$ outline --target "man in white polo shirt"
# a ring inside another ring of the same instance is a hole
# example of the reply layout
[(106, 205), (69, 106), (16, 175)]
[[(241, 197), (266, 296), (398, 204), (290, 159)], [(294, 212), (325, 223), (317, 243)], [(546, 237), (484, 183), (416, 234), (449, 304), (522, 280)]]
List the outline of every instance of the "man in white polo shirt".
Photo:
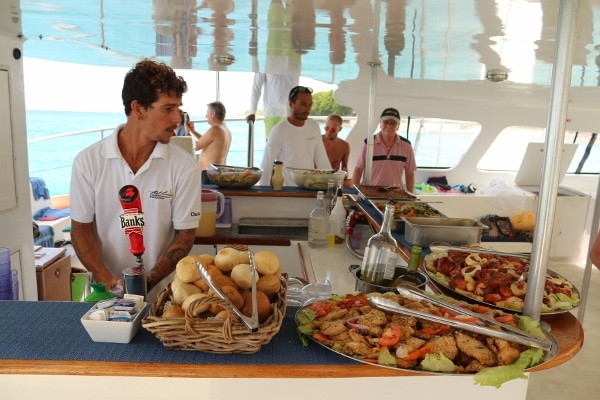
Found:
[[(118, 191), (125, 185), (134, 185), (139, 191), (143, 216), (143, 259), (147, 273), (148, 292), (174, 270), (178, 261), (189, 253), (194, 243), (195, 230), (199, 223), (201, 200), (201, 172), (193, 158), (178, 146), (169, 142), (180, 122), (180, 109), (183, 94), (187, 89), (187, 83), (167, 65), (144, 59), (126, 74), (122, 94), (127, 122), (117, 127), (112, 135), (90, 146), (77, 155), (73, 163), (71, 183), (71, 239), (78, 258), (88, 271), (92, 272), (95, 281), (104, 283), (109, 290), (121, 285), (122, 270), (135, 266), (136, 259), (130, 250), (130, 241), (120, 223), (120, 216), (124, 213)], [(152, 298), (157, 294), (158, 286), (147, 298)]]
[[(413, 150), (410, 141), (397, 134), (400, 124), (400, 115), (397, 109), (393, 108), (386, 108), (382, 113), (380, 119), (380, 132), (375, 135), (373, 140), (372, 171), (370, 184), (378, 186), (401, 185), (409, 192), (414, 191), (414, 173), (417, 169)], [(366, 144), (367, 140), (365, 139), (355, 166), (352, 182), (357, 183), (364, 183), (363, 174), (366, 163)]]

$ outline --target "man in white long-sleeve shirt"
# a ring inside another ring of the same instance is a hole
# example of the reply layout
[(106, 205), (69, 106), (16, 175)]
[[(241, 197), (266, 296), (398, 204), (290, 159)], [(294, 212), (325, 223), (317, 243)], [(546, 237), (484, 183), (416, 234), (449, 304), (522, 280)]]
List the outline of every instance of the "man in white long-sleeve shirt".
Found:
[(250, 113), (246, 118), (247, 121), (255, 121), (255, 116), (260, 98), (262, 92), (264, 110), (265, 140), (268, 140), (271, 131), (274, 126), (286, 118), (288, 112), (287, 93), (294, 87), (298, 85), (299, 79), (298, 75), (277, 74), (257, 72), (254, 76), (251, 98)]
[(315, 168), (322, 169), (331, 169), (329, 159), (321, 138), (320, 128), (317, 122), (308, 118), (312, 105), (312, 89), (302, 86), (295, 86), (288, 95), (290, 111), (288, 117), (273, 128), (266, 145), (261, 166), (263, 173), (260, 184), (269, 186), (273, 162), (278, 160), (283, 162), (284, 186), (296, 186), (287, 167), (311, 169)]

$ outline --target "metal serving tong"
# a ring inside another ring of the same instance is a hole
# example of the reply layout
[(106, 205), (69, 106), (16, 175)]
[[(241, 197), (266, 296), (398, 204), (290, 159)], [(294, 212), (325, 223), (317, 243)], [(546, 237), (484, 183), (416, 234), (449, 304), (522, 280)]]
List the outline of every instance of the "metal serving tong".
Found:
[(521, 258), (530, 259), (531, 255), (530, 253), (518, 252), (505, 252), (482, 248), (481, 247), (453, 246), (448, 243), (444, 242), (432, 242), (429, 247), (431, 251), (436, 252), (441, 252), (454, 251), (472, 253), (479, 253), (495, 255), (503, 256), (508, 257), (516, 257)]
[[(434, 297), (429, 295), (422, 291), (407, 285), (399, 285), (397, 289), (399, 294), (403, 296), (417, 301), (424, 300), (428, 301), (434, 304), (454, 311), (460, 314), (476, 318), (486, 326), (477, 325), (422, 312), (404, 307), (390, 299), (380, 296), (372, 296), (367, 299), (370, 305), (381, 310), (408, 315), (472, 332), (481, 334), (549, 351), (552, 349), (552, 343), (547, 340), (539, 338), (505, 324), (500, 323), (489, 317), (439, 300)], [(490, 326), (498, 327), (500, 330), (490, 328)]]
[(199, 262), (197, 262), (197, 267), (201, 275), (208, 285), (219, 297), (227, 302), (231, 306), (233, 311), (237, 315), (250, 331), (252, 333), (258, 332), (259, 326), (259, 321), (257, 308), (256, 287), (256, 277), (255, 273), (256, 269), (254, 261), (254, 255), (252, 251), (248, 249), (250, 264), (252, 268), (251, 273), (252, 271), (252, 317), (248, 317), (241, 312), (213, 282), (205, 267)]

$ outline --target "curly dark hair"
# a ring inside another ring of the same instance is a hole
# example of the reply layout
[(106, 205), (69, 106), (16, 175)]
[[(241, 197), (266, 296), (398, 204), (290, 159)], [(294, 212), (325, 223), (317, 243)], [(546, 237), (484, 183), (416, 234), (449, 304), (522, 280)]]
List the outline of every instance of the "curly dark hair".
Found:
[(182, 76), (177, 76), (174, 70), (165, 64), (148, 59), (144, 59), (136, 64), (135, 67), (126, 74), (122, 91), (122, 97), (126, 115), (130, 114), (132, 101), (136, 100), (145, 108), (147, 108), (158, 99), (160, 94), (174, 94), (180, 97), (187, 91), (187, 84)]

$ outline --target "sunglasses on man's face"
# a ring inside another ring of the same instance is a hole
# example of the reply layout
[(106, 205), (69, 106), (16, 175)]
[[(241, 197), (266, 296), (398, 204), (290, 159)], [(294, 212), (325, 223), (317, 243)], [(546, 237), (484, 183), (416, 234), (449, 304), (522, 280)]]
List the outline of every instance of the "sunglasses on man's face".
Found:
[(324, 129), (327, 132), (329, 132), (333, 133), (337, 132), (337, 129), (334, 127), (329, 127), (325, 126)]
[(308, 87), (300, 86), (296, 86), (290, 91), (289, 98), (290, 101), (295, 98), (298, 93), (311, 93), (312, 95), (313, 91), (312, 88)]

